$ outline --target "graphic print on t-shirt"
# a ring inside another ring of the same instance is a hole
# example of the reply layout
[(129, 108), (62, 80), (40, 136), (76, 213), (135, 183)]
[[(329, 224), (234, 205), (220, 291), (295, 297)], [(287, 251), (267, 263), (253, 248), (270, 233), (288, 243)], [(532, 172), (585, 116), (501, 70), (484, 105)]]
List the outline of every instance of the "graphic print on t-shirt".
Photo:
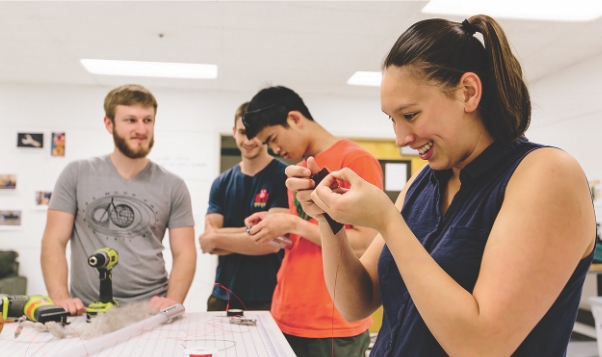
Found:
[(265, 208), (267, 202), (269, 197), (269, 194), (266, 189), (262, 189), (259, 193), (255, 195), (254, 203), (254, 207), (257, 208)]
[(134, 238), (138, 236), (145, 236), (146, 233), (153, 229), (157, 221), (157, 216), (153, 205), (146, 202), (135, 197), (135, 194), (127, 195), (127, 193), (111, 195), (110, 193), (105, 193), (105, 197), (99, 198), (93, 197), (91, 203), (86, 203), (86, 207), (84, 211), (85, 216), (84, 220), (88, 223), (89, 227), (96, 232), (112, 237), (123, 238)]

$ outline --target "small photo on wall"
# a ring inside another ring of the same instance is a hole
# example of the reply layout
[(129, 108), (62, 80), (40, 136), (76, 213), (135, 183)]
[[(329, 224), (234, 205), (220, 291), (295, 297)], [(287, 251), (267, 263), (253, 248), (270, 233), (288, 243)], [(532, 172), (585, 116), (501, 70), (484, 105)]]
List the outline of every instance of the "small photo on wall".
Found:
[(44, 133), (18, 133), (17, 143), (17, 147), (41, 148), (43, 148), (43, 144), (44, 142), (43, 137)]
[(19, 210), (0, 210), (0, 227), (17, 227), (21, 226), (21, 220), (22, 212)]
[(55, 157), (64, 157), (65, 155), (65, 141), (66, 137), (64, 132), (53, 132), (52, 134), (51, 149), (51, 155)]
[(51, 191), (36, 191), (35, 196), (35, 206), (38, 207), (47, 207), (50, 201), (50, 200), (52, 193)]
[(16, 175), (12, 174), (0, 174), (0, 190), (3, 189), (16, 189), (17, 180)]

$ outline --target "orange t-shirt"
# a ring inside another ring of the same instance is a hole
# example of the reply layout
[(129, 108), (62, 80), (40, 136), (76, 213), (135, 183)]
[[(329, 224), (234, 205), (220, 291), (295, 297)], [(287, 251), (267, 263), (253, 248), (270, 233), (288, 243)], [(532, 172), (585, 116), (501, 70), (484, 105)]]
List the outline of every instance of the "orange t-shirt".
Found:
[[(282, 332), (291, 335), (308, 338), (350, 337), (357, 335), (368, 329), (372, 322), (371, 318), (353, 322), (347, 322), (335, 307), (333, 316), (333, 303), (325, 284), (321, 247), (295, 234), (290, 234), (290, 238), (293, 242), (291, 248), (287, 249), (277, 276), (277, 283), (274, 293), (271, 308), (271, 313)], [(347, 139), (341, 139), (326, 150), (315, 157), (317, 163), (320, 168), (326, 167), (331, 171), (335, 171), (345, 167), (350, 168), (364, 179), (382, 189), (382, 171), (379, 162), (370, 154), (358, 145)], [(316, 220), (307, 216), (291, 191), (289, 191), (289, 208), (292, 213), (317, 225)], [(299, 165), (306, 165), (305, 161)]]

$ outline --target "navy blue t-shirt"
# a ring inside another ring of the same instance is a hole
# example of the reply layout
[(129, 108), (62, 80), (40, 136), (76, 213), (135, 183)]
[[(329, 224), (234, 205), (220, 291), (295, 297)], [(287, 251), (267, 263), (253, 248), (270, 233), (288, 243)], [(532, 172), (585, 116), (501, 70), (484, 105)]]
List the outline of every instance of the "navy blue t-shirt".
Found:
[[(287, 165), (274, 158), (264, 169), (253, 176), (248, 176), (242, 173), (239, 164), (221, 174), (212, 184), (207, 214), (217, 213), (224, 217), (224, 227), (243, 227), (245, 218), (256, 212), (267, 211), (272, 208), (288, 208), (288, 198), (287, 194), (285, 169)], [(282, 260), (284, 253), (282, 249), (279, 252), (260, 256), (249, 256), (236, 253), (224, 256), (219, 256), (216, 274), (216, 283), (220, 283), (230, 290), (245, 303), (249, 302), (258, 303), (271, 301), (276, 282), (276, 275)], [(215, 285), (212, 295), (223, 300), (229, 300), (228, 292)]]
[[(460, 172), (461, 188), (456, 194), (444, 217), (440, 212), (440, 202), (451, 174), (451, 170), (435, 171), (427, 167), (419, 174), (408, 190), (401, 213), (413, 233), (441, 268), (466, 290), (472, 292), (477, 280), (483, 253), (488, 237), (503, 202), (506, 185), (525, 155), (543, 146), (520, 139), (508, 148), (494, 143)], [(382, 326), (370, 356), (397, 356), (440, 357), (448, 356), (429, 330), (417, 309), (404, 283), (390, 250), (385, 244), (378, 263), (381, 298), (384, 309)], [(576, 316), (584, 280), (593, 258), (593, 252), (587, 257), (582, 259), (553, 305), (512, 355), (514, 357), (564, 357)]]

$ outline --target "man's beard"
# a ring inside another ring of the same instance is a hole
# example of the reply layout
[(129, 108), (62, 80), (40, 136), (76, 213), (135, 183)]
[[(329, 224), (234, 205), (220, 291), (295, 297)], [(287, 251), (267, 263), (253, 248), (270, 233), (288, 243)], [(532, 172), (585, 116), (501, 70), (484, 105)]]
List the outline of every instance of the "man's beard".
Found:
[(154, 144), (154, 137), (151, 137), (148, 148), (141, 148), (135, 151), (131, 149), (127, 142), (123, 137), (119, 136), (115, 130), (113, 130), (113, 136), (115, 145), (119, 150), (123, 154), (127, 157), (133, 159), (143, 158), (147, 156), (152, 148)]

